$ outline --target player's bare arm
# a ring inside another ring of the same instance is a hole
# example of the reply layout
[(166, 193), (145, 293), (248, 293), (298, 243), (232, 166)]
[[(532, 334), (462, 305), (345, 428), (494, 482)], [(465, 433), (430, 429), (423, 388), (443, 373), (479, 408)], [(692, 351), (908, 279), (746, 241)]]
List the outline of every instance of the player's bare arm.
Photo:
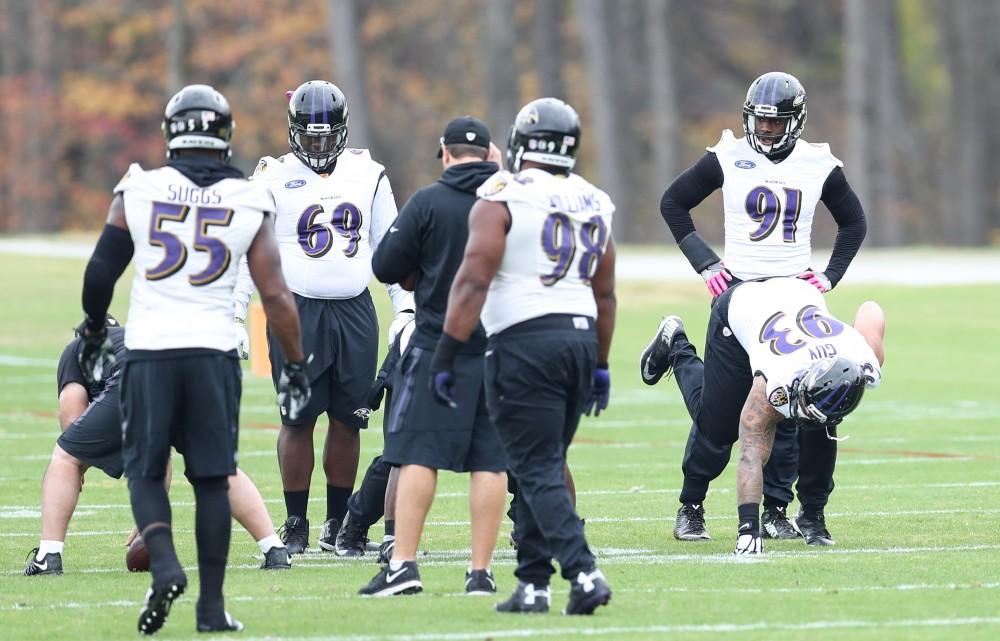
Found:
[(770, 405), (765, 392), (766, 382), (762, 376), (756, 376), (741, 414), (739, 430), (741, 447), (737, 476), (737, 485), (738, 505), (759, 504), (763, 497), (763, 469), (769, 458), (774, 441), (776, 427), (782, 416)]
[(591, 281), (597, 307), (597, 314), (596, 325), (598, 340), (598, 363), (608, 363), (610, 347), (615, 324), (617, 303), (615, 292), (615, 269), (616, 251), (613, 239), (609, 239), (605, 252)]
[(506, 235), (510, 218), (505, 204), (480, 200), (473, 206), (469, 216), (469, 235), (463, 259), (450, 291), (448, 308), (444, 325), (444, 333), (460, 342), (467, 341), (478, 322), (491, 283), (500, 266), (506, 246)]
[(61, 431), (64, 431), (86, 410), (89, 404), (88, 390), (81, 383), (71, 382), (63, 386), (58, 398), (59, 404), (59, 418)]
[(884, 364), (884, 351), (885, 317), (883, 310), (878, 304), (872, 301), (866, 301), (859, 308), (854, 319), (853, 326), (865, 339), (877, 357), (880, 366)]
[(305, 358), (302, 350), (298, 312), (292, 295), (285, 282), (281, 267), (281, 262), (273, 225), (269, 224), (265, 221), (261, 226), (248, 252), (248, 264), (252, 278), (257, 287), (269, 323), (274, 330), (283, 351), (289, 362), (301, 363)]

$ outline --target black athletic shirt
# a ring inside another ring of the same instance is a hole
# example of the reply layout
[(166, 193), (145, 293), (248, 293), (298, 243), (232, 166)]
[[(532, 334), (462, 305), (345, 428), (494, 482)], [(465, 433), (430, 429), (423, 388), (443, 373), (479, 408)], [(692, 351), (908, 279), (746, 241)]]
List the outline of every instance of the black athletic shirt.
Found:
[[(412, 341), (414, 345), (433, 349), (442, 333), (451, 284), (462, 261), (468, 236), (468, 215), (477, 198), (475, 190), (500, 169), (494, 162), (472, 162), (454, 165), (446, 170), (438, 181), (417, 191), (402, 208), (390, 232), (385, 234), (374, 254), (372, 263), (375, 276), (384, 283), (400, 282), (414, 272), (418, 273), (414, 294), (417, 309), (416, 328)], [(486, 347), (485, 329), (478, 323), (463, 351), (482, 353)]]
[[(830, 260), (824, 272), (834, 286), (840, 281), (860, 247), (866, 235), (866, 221), (864, 211), (859, 199), (848, 183), (841, 167), (836, 167), (829, 175), (824, 183), (820, 199), (830, 211), (838, 226), (838, 230)], [(723, 186), (724, 178), (723, 171), (715, 153), (707, 151), (696, 163), (678, 176), (663, 194), (660, 205), (661, 214), (678, 243), (691, 232), (696, 231), (690, 211), (712, 193)]]
[(57, 369), (57, 395), (68, 384), (74, 382), (84, 386), (88, 391), (88, 400), (92, 401), (107, 388), (118, 384), (118, 373), (127, 353), (124, 343), (124, 327), (108, 327), (108, 335), (114, 347), (114, 352), (117, 362), (109, 376), (105, 381), (101, 381), (91, 384), (86, 381), (79, 364), (79, 353), (83, 343), (82, 338), (77, 337), (66, 346), (60, 358)]

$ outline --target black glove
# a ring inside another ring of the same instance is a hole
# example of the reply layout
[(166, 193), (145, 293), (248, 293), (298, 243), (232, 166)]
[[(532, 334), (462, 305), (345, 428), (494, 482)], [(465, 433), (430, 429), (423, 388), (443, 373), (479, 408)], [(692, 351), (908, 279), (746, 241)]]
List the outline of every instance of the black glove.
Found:
[(607, 408), (609, 402), (610, 388), (610, 376), (607, 363), (603, 363), (598, 365), (592, 376), (592, 388), (591, 395), (585, 406), (585, 414), (589, 416), (593, 410), (594, 417), (599, 416), (601, 412)]
[(446, 334), (442, 334), (433, 356), (430, 368), (430, 387), (436, 401), (441, 404), (454, 409), (457, 405), (453, 397), (456, 378), (454, 371), (454, 361), (458, 351), (464, 343)]
[(78, 358), (84, 379), (91, 384), (97, 383), (106, 379), (111, 374), (114, 367), (117, 363), (112, 342), (108, 336), (106, 328), (102, 325), (98, 330), (92, 330), (86, 327), (81, 335), (82, 345)]
[(311, 397), (311, 387), (306, 371), (306, 361), (294, 363), (286, 363), (282, 369), (277, 386), (277, 400), (283, 414), (293, 421), (297, 419), (299, 414), (308, 403)]
[(366, 404), (372, 411), (379, 409), (385, 394), (387, 388), (386, 379), (380, 375), (374, 381), (368, 390)]

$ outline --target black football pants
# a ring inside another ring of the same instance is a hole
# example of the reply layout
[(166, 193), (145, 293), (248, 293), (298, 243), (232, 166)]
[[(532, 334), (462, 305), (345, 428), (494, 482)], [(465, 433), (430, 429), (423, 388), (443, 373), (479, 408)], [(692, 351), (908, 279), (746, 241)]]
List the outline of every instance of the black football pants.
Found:
[[(733, 444), (739, 440), (739, 419), (753, 380), (748, 355), (728, 327), (728, 308), (732, 287), (715, 301), (708, 325), (704, 361), (699, 358), (693, 345), (682, 336), (671, 346), (670, 359), (678, 385), (693, 421), (686, 446), (682, 466), (684, 480), (680, 498), (681, 503), (703, 503), (710, 483), (720, 475), (728, 464)], [(786, 420), (778, 424), (771, 457), (764, 470), (764, 503), (766, 507), (786, 506), (792, 499), (792, 485), (798, 477), (797, 488), (800, 504), (811, 509), (824, 508), (833, 489), (833, 474), (836, 457), (836, 442), (828, 439), (822, 430), (797, 430), (794, 421)]]

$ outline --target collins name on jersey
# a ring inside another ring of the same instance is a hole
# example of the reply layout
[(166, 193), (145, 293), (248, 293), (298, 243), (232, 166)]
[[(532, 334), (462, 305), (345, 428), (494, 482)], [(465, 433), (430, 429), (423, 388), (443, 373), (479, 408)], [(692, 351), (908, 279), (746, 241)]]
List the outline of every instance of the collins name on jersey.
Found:
[(226, 351), (237, 349), (237, 336), (232, 321), (232, 304), (239, 260), (248, 250), (268, 212), (273, 211), (273, 203), (265, 188), (242, 179), (228, 178), (202, 188), (170, 166), (146, 171), (135, 162), (113, 191), (123, 196), (127, 224), (134, 244), (134, 274), (125, 338), (128, 350), (159, 350), (181, 348), (208, 348)]
[(798, 275), (811, 267), (811, 230), (816, 206), (820, 199), (824, 183), (834, 168), (843, 166), (842, 162), (831, 154), (828, 144), (813, 144), (800, 139), (788, 157), (777, 164), (754, 150), (744, 138), (736, 139), (728, 128), (723, 133), (718, 145), (706, 149), (716, 154), (724, 175), (723, 192), (725, 223), (725, 265), (733, 275), (743, 280), (772, 276)]
[(285, 277), (290, 290), (305, 297), (323, 299), (345, 299), (360, 295), (372, 279), (371, 262), (373, 238), (377, 241), (395, 218), (396, 208), (383, 165), (373, 160), (366, 149), (349, 149), (340, 155), (331, 174), (317, 174), (290, 153), (279, 158), (263, 157), (250, 180), (267, 185), (274, 200), (276, 210), (275, 227)]
[(877, 357), (863, 336), (850, 325), (833, 317), (829, 312), (822, 294), (806, 281), (796, 278), (775, 278), (764, 281), (743, 283), (733, 291), (728, 312), (728, 326), (748, 354), (752, 372), (765, 376), (767, 396), (772, 406), (786, 418), (790, 417), (789, 392), (793, 384), (815, 360), (842, 356), (858, 364), (865, 375), (867, 388), (877, 387), (881, 380), (881, 372)]
[(614, 205), (607, 194), (576, 174), (555, 175), (533, 167), (515, 175), (502, 170), (486, 181), (476, 193), (481, 199), (505, 203), (510, 213), (511, 224), (501, 265), (490, 287), (482, 318), (487, 334), (493, 335), (519, 322), (551, 314), (569, 314), (595, 318), (597, 310), (590, 282), (605, 251), (610, 238)]

